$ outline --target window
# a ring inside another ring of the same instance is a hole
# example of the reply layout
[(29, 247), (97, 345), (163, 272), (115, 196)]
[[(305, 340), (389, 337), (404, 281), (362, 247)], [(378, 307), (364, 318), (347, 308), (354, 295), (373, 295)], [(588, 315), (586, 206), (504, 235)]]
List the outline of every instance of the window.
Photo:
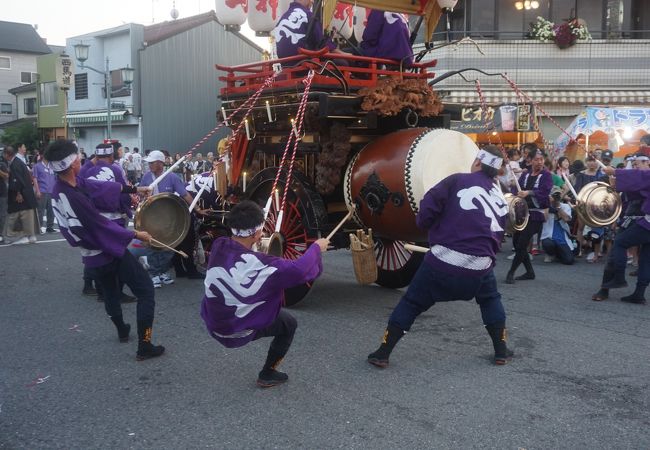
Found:
[(5, 69), (10, 70), (11, 68), (11, 59), (10, 57), (0, 56), (0, 69)]
[(33, 72), (21, 72), (21, 83), (25, 84), (29, 84), (37, 81), (37, 74)]
[(124, 97), (130, 95), (130, 90), (127, 85), (123, 82), (121, 69), (116, 70), (111, 70), (111, 82), (112, 86), (111, 97)]
[(28, 98), (24, 99), (24, 114), (27, 115), (33, 115), (37, 113), (36, 108), (36, 98)]
[(40, 84), (40, 106), (53, 106), (58, 104), (58, 100), (57, 98), (58, 94), (58, 90), (56, 82), (49, 82)]
[(75, 100), (86, 99), (88, 98), (88, 73), (80, 73), (74, 75), (74, 82)]
[(0, 115), (11, 115), (13, 114), (13, 110), (12, 105), (11, 103), (0, 103)]

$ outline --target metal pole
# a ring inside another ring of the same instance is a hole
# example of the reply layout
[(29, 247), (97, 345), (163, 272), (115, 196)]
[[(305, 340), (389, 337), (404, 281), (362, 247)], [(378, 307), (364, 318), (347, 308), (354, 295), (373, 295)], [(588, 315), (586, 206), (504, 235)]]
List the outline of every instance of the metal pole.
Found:
[(106, 119), (107, 127), (107, 139), (111, 139), (111, 90), (112, 90), (110, 73), (109, 66), (109, 59), (107, 56), (106, 60), (105, 83), (106, 96), (107, 100), (107, 121)]

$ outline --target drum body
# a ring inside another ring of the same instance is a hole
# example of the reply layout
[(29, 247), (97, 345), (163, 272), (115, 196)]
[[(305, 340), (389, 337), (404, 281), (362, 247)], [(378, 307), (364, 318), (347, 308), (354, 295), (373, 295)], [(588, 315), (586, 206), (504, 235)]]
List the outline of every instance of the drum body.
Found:
[(529, 211), (528, 206), (525, 200), (510, 193), (506, 193), (504, 196), (508, 205), (508, 214), (506, 224), (506, 231), (510, 234), (512, 234), (516, 231), (522, 231), (527, 225), (529, 217)]
[(609, 184), (602, 182), (591, 182), (584, 186), (578, 194), (576, 211), (584, 222), (591, 227), (600, 227), (607, 226), (615, 222), (618, 218), (622, 209), (622, 202), (620, 196)]
[(415, 219), (423, 196), (429, 189), (448, 176), (457, 173), (468, 173), (479, 149), (470, 138), (459, 132), (443, 129), (412, 128), (398, 131), (382, 136), (365, 146), (349, 163), (344, 177), (344, 196), (348, 208), (356, 205), (355, 220), (361, 226), (372, 228), (377, 235), (388, 239), (421, 242), (427, 242), (426, 231), (418, 228)]
[[(136, 210), (134, 221), (134, 226), (136, 230), (148, 232), (153, 238), (171, 247), (175, 247), (182, 242), (188, 232), (191, 223), (189, 210), (186, 202), (180, 197), (171, 193), (163, 193), (151, 196), (141, 203)], [(152, 243), (151, 246), (157, 248), (165, 248), (157, 244)]]

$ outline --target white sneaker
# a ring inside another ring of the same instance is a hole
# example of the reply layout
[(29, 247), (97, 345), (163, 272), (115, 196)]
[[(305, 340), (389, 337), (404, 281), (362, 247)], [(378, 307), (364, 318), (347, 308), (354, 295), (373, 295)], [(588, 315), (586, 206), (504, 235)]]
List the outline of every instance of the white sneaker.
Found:
[(175, 280), (166, 273), (164, 273), (159, 276), (161, 282), (165, 284), (165, 285), (169, 285), (174, 284)]
[(515, 256), (514, 252), (513, 254), (507, 257), (508, 260), (513, 260)]
[(13, 245), (20, 245), (29, 244), (30, 242), (30, 241), (27, 237), (23, 237), (11, 243)]
[(4, 239), (1, 235), (0, 237), (0, 243), (3, 243), (4, 241)]
[(29, 236), (28, 241), (29, 239), (29, 243), (34, 244), (32, 243), (37, 243), (37, 239), (35, 235), (31, 235), (33, 236)]
[(161, 288), (162, 286), (161, 281), (159, 276), (155, 276), (151, 278), (154, 288)]
[(547, 254), (544, 258), (543, 262), (546, 263), (551, 263), (555, 261), (555, 257), (548, 255)]
[(594, 252), (590, 252), (586, 258), (587, 262), (593, 262), (596, 256)]
[(146, 271), (147, 270), (148, 270), (150, 266), (149, 266), (147, 257), (146, 256), (142, 256), (140, 257), (139, 258), (139, 262), (142, 264)]

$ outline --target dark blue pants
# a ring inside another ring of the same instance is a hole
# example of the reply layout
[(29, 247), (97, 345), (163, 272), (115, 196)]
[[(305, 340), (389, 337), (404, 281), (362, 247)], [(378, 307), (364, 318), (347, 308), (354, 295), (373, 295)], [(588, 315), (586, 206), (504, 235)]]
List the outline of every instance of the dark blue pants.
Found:
[(389, 323), (395, 325), (404, 331), (408, 331), (418, 315), (427, 310), (437, 302), (457, 300), (470, 300), (474, 297), (480, 308), (484, 325), (491, 325), (505, 323), (506, 315), (501, 300), (501, 296), (497, 289), (496, 279), (492, 270), (482, 277), (456, 276), (434, 270), (427, 262), (421, 264), (406, 292), (390, 316)]
[(121, 302), (121, 282), (127, 285), (137, 298), (137, 321), (153, 320), (155, 307), (153, 284), (145, 269), (129, 251), (125, 251), (124, 255), (103, 266), (88, 269), (89, 274), (98, 283), (103, 292), (105, 309), (110, 317), (122, 315)]
[[(650, 244), (650, 231), (642, 227), (637, 223), (633, 223), (623, 231), (617, 234), (611, 251), (608, 258), (608, 264), (614, 268), (618, 272), (624, 272), (627, 264), (627, 249), (636, 246), (643, 246), (646, 244)], [(643, 251), (641, 248), (640, 261)], [(639, 271), (641, 271), (641, 267), (639, 267)]]
[(269, 348), (282, 358), (287, 353), (293, 340), (295, 332), (297, 328), (297, 321), (292, 315), (283, 309), (281, 309), (277, 317), (270, 325), (263, 329), (257, 331), (253, 340), (257, 340), (264, 337), (274, 337)]
[(557, 242), (550, 238), (542, 239), (542, 246), (545, 253), (550, 256), (555, 256), (560, 263), (567, 265), (572, 265), (574, 262), (574, 255), (572, 251), (567, 244), (561, 244)]

